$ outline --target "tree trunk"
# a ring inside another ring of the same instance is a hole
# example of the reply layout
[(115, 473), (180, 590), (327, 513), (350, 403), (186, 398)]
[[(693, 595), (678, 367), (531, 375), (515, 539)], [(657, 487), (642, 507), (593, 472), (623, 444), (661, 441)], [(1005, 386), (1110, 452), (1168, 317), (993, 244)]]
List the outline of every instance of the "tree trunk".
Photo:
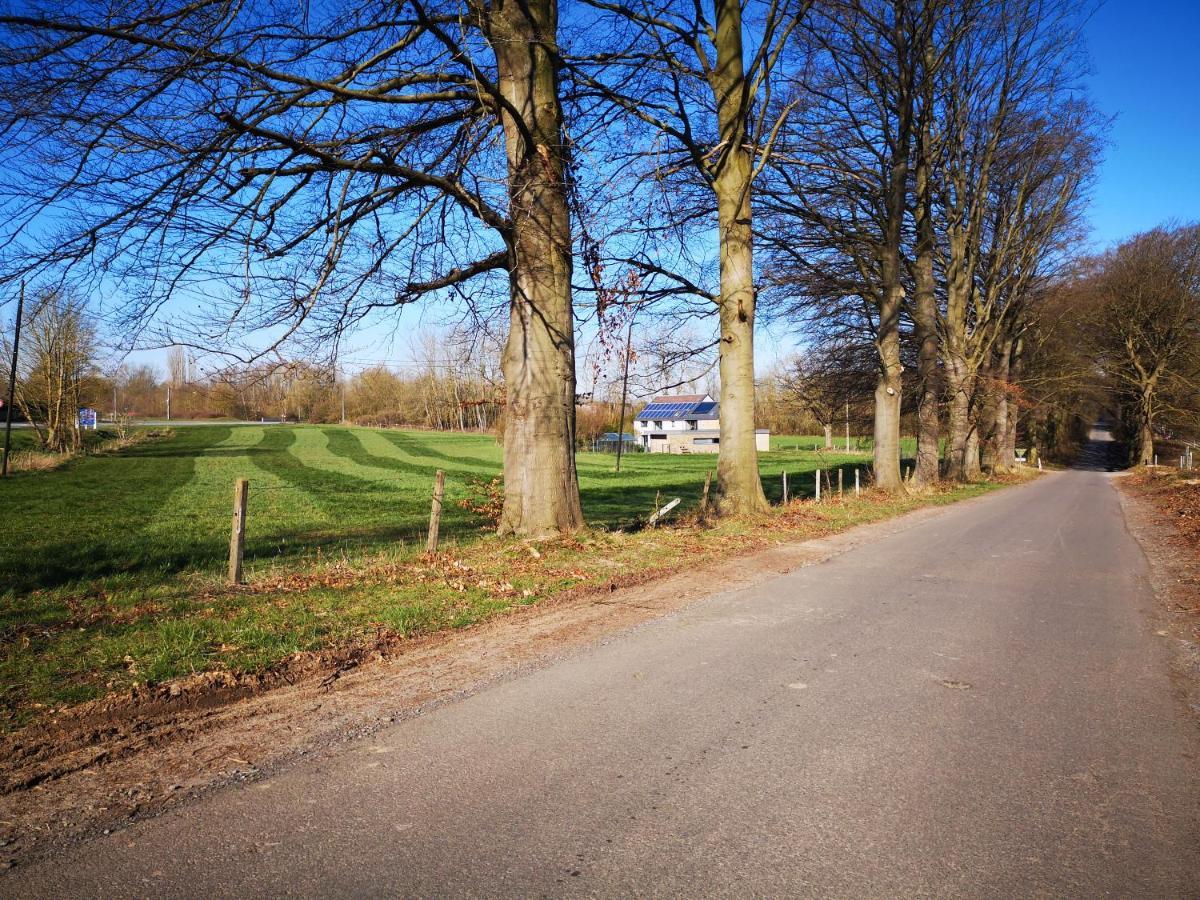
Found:
[(906, 155), (898, 152), (894, 159), (890, 185), (889, 218), (884, 244), (881, 250), (881, 290), (878, 312), (876, 346), (879, 359), (879, 371), (875, 393), (874, 439), (874, 477), (876, 487), (891, 491), (899, 491), (903, 487), (900, 468), (900, 427), (902, 392), (902, 372), (900, 340), (900, 322), (904, 293), (900, 275), (900, 256), (901, 232), (905, 203)]
[(874, 453), (873, 462), (875, 486), (894, 492), (902, 487), (900, 460), (901, 372), (899, 332), (898, 328), (899, 298), (894, 301), (896, 309), (894, 317), (897, 321), (886, 331), (881, 331), (877, 339), (880, 367), (875, 393), (874, 430)]
[(1006, 435), (1009, 411), (1009, 373), (1013, 342), (1011, 338), (1005, 338), (999, 342), (994, 352), (988, 379), (988, 389), (985, 407), (980, 418), (980, 430), (983, 440), (983, 469), (992, 472), (1002, 472), (1012, 469), (1012, 463), (1005, 461), (1003, 448)]
[(975, 380), (966, 362), (958, 355), (948, 355), (946, 362), (946, 376), (949, 395), (946, 473), (947, 478), (959, 481), (975, 481), (980, 475), (978, 452), (978, 434), (973, 415)]
[[(932, 216), (932, 194), (930, 182), (930, 155), (932, 151), (929, 118), (932, 114), (932, 102), (927, 98), (923, 104), (918, 128), (915, 166), (916, 236), (914, 275), (914, 299), (912, 314), (918, 358), (917, 458), (913, 481), (917, 486), (931, 486), (939, 480), (940, 419), (939, 415), (937, 305), (934, 265), (935, 240)], [(926, 52), (927, 66), (931, 54)]]
[(1136, 445), (1133, 456), (1135, 466), (1145, 466), (1153, 464), (1153, 411), (1154, 391), (1153, 387), (1143, 387), (1137, 406), (1138, 420), (1137, 424)]
[(824, 448), (830, 451), (833, 447), (833, 424), (828, 422), (823, 424), (824, 440)]
[[(1016, 456), (1017, 428), (1020, 411), (1017, 394), (1013, 394), (1009, 398), (1002, 449), (1002, 462), (1011, 469), (1016, 467)], [(1010, 384), (1016, 384), (1020, 376), (1022, 366), (1023, 348), (1023, 338), (1018, 337), (1013, 341), (1009, 364), (1009, 376)]]
[[(884, 195), (885, 222), (882, 243), (879, 249), (880, 281), (876, 342), (879, 370), (875, 393), (874, 450), (874, 477), (876, 487), (895, 492), (903, 490), (900, 466), (900, 427), (902, 392), (902, 370), (900, 344), (900, 320), (904, 299), (901, 265), (903, 229), (908, 206), (908, 182), (913, 133), (914, 98), (912, 92), (912, 71), (904, 64), (896, 72), (894, 104), (897, 116), (894, 135), (890, 137), (890, 156)], [(898, 42), (894, 49), (898, 59), (908, 58), (901, 28), (893, 36)]]
[(947, 447), (945, 473), (947, 478), (958, 481), (971, 481), (979, 477), (978, 438), (973, 417), (974, 393), (977, 372), (968, 354), (968, 306), (973, 288), (970, 256), (967, 236), (962, 226), (951, 226), (948, 235), (949, 251), (947, 271), (945, 323), (943, 351), (948, 407)]
[(753, 262), (751, 191), (753, 161), (747, 146), (748, 89), (744, 73), (740, 0), (716, 0), (716, 69), (711, 77), (722, 147), (715, 165), (713, 186), (717, 200), (720, 258), (720, 289), (719, 310), (720, 332), (720, 435), (716, 508), (720, 514), (765, 512), (768, 508), (759, 475), (755, 435), (755, 400), (753, 336), (755, 309)]
[(485, 32), (495, 51), (500, 88), (509, 105), (502, 112), (508, 168), (510, 204), (510, 329), (501, 360), (507, 387), (508, 404), (504, 446), (505, 500), (498, 532), (526, 537), (544, 537), (576, 530), (583, 525), (575, 461), (575, 363), (571, 285), (572, 241), (566, 190), (562, 130), (562, 111), (558, 96), (557, 7), (555, 0), (500, 0), (486, 9)]

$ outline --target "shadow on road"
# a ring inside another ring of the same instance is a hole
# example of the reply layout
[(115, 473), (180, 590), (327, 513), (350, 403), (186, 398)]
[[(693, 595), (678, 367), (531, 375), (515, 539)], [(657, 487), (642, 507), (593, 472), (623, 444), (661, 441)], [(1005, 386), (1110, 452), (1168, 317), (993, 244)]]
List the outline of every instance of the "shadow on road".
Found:
[(1096, 471), (1114, 471), (1125, 467), (1122, 451), (1123, 445), (1114, 439), (1112, 423), (1106, 420), (1100, 420), (1090, 429), (1088, 442), (1084, 444), (1072, 466), (1075, 470)]

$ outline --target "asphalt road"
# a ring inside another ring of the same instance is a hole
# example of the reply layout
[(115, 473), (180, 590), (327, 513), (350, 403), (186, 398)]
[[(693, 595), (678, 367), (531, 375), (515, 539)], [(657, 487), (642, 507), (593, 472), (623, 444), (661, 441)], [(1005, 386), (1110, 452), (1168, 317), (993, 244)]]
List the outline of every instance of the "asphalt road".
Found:
[(1166, 639), (1157, 635), (1144, 558), (1127, 532), (1110, 478), (1099, 464), (957, 506), (878, 542), (750, 589), (717, 595), (593, 648), (400, 725), (329, 759), (233, 790), (87, 844), (63, 858), (0, 877), (0, 893), (9, 896), (529, 896), (568, 894), (683, 896), (1057, 896), (1179, 897), (1200, 895), (1200, 812), (1197, 726), (1171, 687)]

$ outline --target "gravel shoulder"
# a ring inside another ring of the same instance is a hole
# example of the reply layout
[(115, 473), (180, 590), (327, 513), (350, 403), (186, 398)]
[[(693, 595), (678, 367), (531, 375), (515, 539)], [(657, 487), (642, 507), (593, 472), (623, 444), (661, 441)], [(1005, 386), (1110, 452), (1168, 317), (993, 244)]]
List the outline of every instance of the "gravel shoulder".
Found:
[(1200, 720), (1200, 538), (1200, 482), (1187, 483), (1176, 481), (1168, 486), (1157, 477), (1140, 474), (1124, 474), (1114, 478), (1130, 534), (1135, 538), (1146, 557), (1155, 594), (1160, 604), (1157, 614), (1159, 635), (1167, 639), (1172, 650), (1174, 686), (1194, 715)]

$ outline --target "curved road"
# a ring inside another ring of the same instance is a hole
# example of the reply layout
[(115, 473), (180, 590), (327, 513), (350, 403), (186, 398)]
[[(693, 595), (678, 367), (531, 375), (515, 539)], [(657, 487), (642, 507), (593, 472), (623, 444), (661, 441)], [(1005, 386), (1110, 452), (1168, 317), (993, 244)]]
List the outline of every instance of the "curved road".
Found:
[(1144, 559), (1124, 525), (1117, 496), (1099, 463), (955, 507), (874, 543), (749, 589), (720, 594), (554, 664), (392, 728), (334, 757), (208, 799), (82, 846), (64, 858), (0, 877), (0, 896), (529, 896), (570, 894), (670, 896), (1066, 896), (1179, 897), (1200, 895), (1200, 814), (1196, 778), (1200, 747), (1196, 725), (1171, 688), (1166, 640), (1157, 636)]

